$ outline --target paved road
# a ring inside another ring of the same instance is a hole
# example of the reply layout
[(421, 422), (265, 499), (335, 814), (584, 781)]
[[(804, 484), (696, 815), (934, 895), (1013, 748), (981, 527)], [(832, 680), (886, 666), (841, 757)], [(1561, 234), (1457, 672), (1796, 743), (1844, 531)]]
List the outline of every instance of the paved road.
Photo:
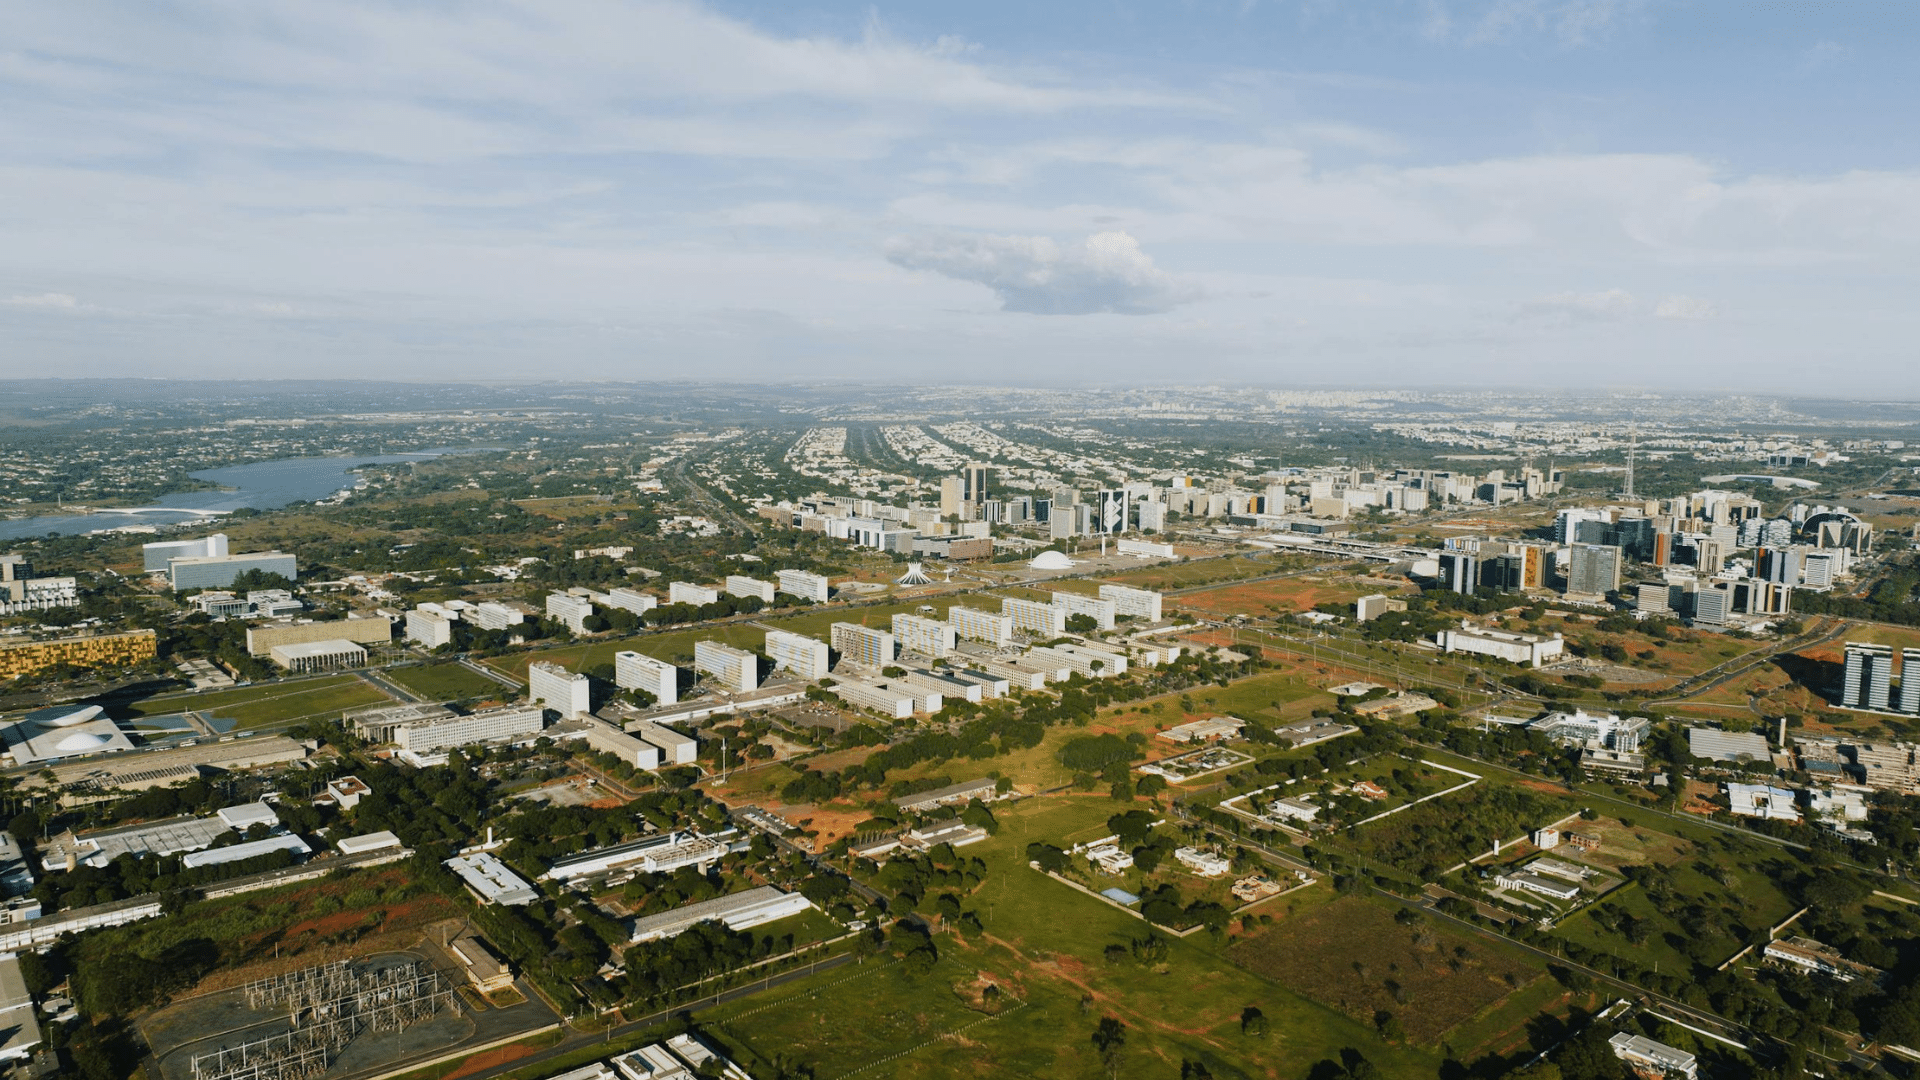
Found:
[(402, 703), (417, 703), (423, 700), (420, 696), (402, 686), (387, 676), (384, 672), (377, 669), (368, 668), (355, 670), (355, 674), (364, 682)]
[(474, 672), (516, 691), (523, 686), (521, 682), (504, 673), (466, 657), (461, 657), (458, 662), (462, 666)]
[(1692, 676), (1672, 688), (1678, 692), (1648, 703), (1648, 707), (1680, 703), (1710, 691), (1765, 664), (1781, 654), (1829, 642), (1844, 635), (1850, 628), (1848, 620), (1837, 620), (1829, 628), (1826, 617), (1820, 617), (1820, 621), (1796, 637), (1756, 652), (1748, 652)]

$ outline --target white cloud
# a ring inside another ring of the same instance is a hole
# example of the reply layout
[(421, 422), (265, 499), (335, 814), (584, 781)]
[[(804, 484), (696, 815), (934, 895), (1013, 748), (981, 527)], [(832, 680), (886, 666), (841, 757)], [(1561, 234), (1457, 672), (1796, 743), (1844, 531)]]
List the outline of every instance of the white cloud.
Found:
[(1200, 297), (1200, 289), (1155, 266), (1133, 237), (1125, 232), (1111, 231), (1092, 234), (1082, 244), (1062, 246), (1049, 237), (1000, 235), (897, 238), (887, 245), (887, 257), (897, 265), (988, 286), (999, 296), (1003, 310), (1035, 314), (1159, 314)]
[(76, 297), (69, 294), (49, 292), (29, 295), (18, 294), (8, 297), (5, 302), (12, 306), (33, 308), (70, 310), (78, 307), (79, 303)]
[(1654, 310), (1655, 316), (1662, 319), (1685, 320), (1703, 320), (1715, 317), (1718, 313), (1716, 306), (1708, 300), (1684, 295), (1675, 294), (1665, 297), (1659, 301)]
[[(328, 150), (402, 161), (439, 162), (519, 153), (640, 151), (761, 157), (870, 156), (942, 113), (1044, 115), (1089, 108), (1212, 109), (1198, 96), (1071, 80), (1046, 70), (996, 67), (955, 37), (923, 43), (900, 40), (872, 22), (859, 37), (778, 35), (691, 3), (668, 0), (499, 0), (466, 6), (303, 3), (286, 0), (212, 0), (187, 17), (169, 3), (109, 2), (111, 18), (58, 4), (10, 13), (7, 39), (17, 53), (0, 55), (0, 83), (24, 100), (78, 106), (92, 123), (67, 123), (95, 142), (189, 142), (211, 148)], [(67, 141), (17, 137), (1, 140), (25, 151)], [(847, 117), (847, 106), (885, 112), (887, 117)], [(106, 97), (123, 103), (105, 115), (90, 107)]]
[(1480, 10), (1477, 18), (1456, 22), (1443, 4), (1431, 3), (1422, 14), (1421, 31), (1432, 40), (1448, 40), (1458, 26), (1464, 29), (1459, 39), (1470, 46), (1502, 42), (1527, 33), (1549, 36), (1568, 46), (1583, 46), (1611, 31), (1628, 13), (1642, 5), (1636, 0), (1495, 0), (1491, 3), (1474, 3)]

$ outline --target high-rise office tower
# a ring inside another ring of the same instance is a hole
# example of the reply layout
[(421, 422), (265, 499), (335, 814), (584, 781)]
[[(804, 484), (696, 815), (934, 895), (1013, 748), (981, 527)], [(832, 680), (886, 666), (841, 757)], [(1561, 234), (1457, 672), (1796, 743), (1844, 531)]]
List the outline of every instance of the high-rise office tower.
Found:
[(1441, 551), (1438, 558), (1442, 586), (1450, 591), (1471, 595), (1479, 585), (1479, 559), (1474, 555), (1464, 551)]
[(1621, 577), (1622, 551), (1614, 545), (1576, 544), (1571, 549), (1567, 591), (1572, 594), (1589, 595), (1608, 595), (1618, 590)]
[(1901, 685), (1898, 709), (1909, 714), (1920, 714), (1920, 648), (1908, 647), (1903, 649)]
[(947, 477), (942, 479), (940, 491), (940, 512), (943, 517), (955, 517), (960, 515), (965, 498), (965, 483), (962, 477)]
[(1869, 643), (1847, 642), (1845, 649), (1845, 666), (1841, 705), (1859, 708), (1886, 709), (1889, 702), (1893, 655), (1891, 646)]
[(988, 496), (989, 466), (978, 463), (969, 463), (963, 471), (964, 491), (964, 499), (967, 503), (977, 505), (984, 502)]

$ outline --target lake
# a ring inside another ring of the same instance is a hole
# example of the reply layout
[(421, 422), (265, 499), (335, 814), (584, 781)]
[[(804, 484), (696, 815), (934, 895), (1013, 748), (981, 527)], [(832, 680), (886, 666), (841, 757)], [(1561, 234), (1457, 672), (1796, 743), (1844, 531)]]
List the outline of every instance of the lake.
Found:
[(353, 470), (371, 464), (386, 464), (428, 459), (449, 454), (483, 452), (491, 448), (436, 448), (402, 454), (284, 459), (192, 472), (192, 477), (221, 485), (222, 490), (183, 492), (160, 497), (141, 513), (106, 511), (90, 514), (45, 515), (14, 520), (0, 520), (0, 540), (42, 536), (52, 533), (70, 535), (134, 525), (166, 526), (240, 508), (271, 510), (297, 502), (321, 500), (352, 487), (358, 480)]

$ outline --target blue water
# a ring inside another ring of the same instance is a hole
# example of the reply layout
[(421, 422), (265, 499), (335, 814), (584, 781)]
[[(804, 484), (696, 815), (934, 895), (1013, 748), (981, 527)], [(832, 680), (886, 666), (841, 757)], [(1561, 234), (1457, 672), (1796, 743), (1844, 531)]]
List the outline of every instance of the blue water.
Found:
[(160, 497), (141, 513), (113, 511), (79, 515), (47, 515), (0, 522), (0, 540), (57, 534), (78, 534), (138, 524), (164, 526), (242, 508), (270, 510), (301, 501), (318, 501), (351, 487), (358, 481), (352, 470), (371, 464), (388, 464), (479, 450), (437, 448), (403, 454), (282, 459), (194, 472), (190, 476), (221, 485), (224, 490), (179, 493)]

